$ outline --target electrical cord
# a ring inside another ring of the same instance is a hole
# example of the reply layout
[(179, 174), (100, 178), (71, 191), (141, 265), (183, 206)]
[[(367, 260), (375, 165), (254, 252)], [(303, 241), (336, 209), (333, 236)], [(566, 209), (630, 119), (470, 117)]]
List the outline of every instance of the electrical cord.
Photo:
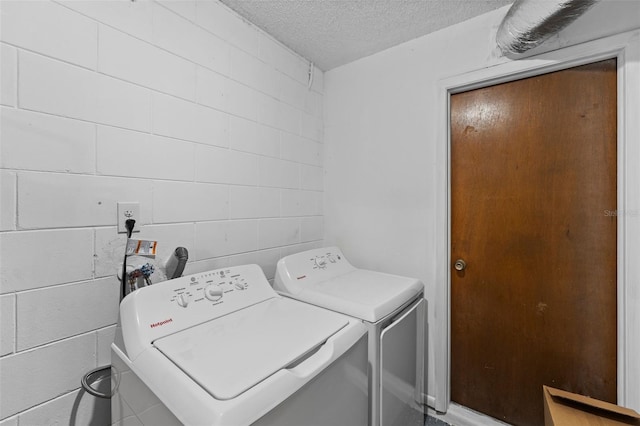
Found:
[(126, 278), (127, 254), (127, 250), (128, 242), (131, 237), (135, 224), (135, 219), (127, 219), (125, 222), (125, 227), (127, 231), (127, 241), (125, 245), (125, 250), (124, 254), (122, 270), (121, 287), (121, 294), (120, 301), (122, 301), (126, 295)]

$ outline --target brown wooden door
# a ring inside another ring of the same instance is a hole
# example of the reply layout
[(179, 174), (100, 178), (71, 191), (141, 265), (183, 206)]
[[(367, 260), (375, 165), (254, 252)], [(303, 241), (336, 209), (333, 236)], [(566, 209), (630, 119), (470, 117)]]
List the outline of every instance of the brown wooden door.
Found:
[[(451, 99), (451, 400), (514, 425), (543, 425), (542, 384), (613, 402), (617, 402), (616, 365), (617, 344), (616, 279), (616, 60), (610, 60), (453, 95)], [(458, 258), (466, 261), (466, 270), (456, 271), (453, 264)]]

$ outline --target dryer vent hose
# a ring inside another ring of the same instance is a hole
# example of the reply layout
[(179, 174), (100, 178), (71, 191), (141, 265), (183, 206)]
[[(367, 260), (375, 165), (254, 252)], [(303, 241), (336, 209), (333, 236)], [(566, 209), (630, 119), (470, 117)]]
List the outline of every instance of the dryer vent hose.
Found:
[(501, 23), (496, 36), (496, 42), (504, 55), (516, 55), (521, 54), (541, 44), (547, 39), (569, 25), (583, 14), (591, 7), (600, 0), (515, 0)]

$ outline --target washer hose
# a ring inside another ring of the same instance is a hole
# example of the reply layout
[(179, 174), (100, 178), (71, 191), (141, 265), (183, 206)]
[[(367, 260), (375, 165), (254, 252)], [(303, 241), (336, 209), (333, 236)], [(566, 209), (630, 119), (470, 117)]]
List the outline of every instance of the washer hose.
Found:
[(90, 384), (94, 384), (98, 380), (104, 378), (105, 375), (98, 375), (97, 379), (94, 375), (105, 371), (109, 371), (110, 376), (111, 366), (98, 367), (100, 368), (93, 369), (88, 372), (82, 377), (81, 382), (82, 388), (88, 393), (96, 397), (108, 399), (112, 397), (116, 388), (117, 390), (117, 382), (115, 387), (112, 386), (112, 388), (109, 393), (102, 392), (93, 388)]
[(165, 267), (166, 271), (167, 279), (174, 279), (182, 276), (184, 269), (189, 257), (188, 250), (184, 247), (177, 247), (172, 255), (166, 263)]

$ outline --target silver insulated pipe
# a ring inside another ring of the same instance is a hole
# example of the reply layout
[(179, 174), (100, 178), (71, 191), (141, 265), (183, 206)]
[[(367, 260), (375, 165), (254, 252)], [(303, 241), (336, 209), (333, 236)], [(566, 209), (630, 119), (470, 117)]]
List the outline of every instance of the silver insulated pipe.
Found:
[(499, 27), (496, 38), (497, 44), (504, 55), (521, 54), (539, 45), (552, 35), (558, 32), (574, 21), (585, 12), (599, 0), (515, 0)]

